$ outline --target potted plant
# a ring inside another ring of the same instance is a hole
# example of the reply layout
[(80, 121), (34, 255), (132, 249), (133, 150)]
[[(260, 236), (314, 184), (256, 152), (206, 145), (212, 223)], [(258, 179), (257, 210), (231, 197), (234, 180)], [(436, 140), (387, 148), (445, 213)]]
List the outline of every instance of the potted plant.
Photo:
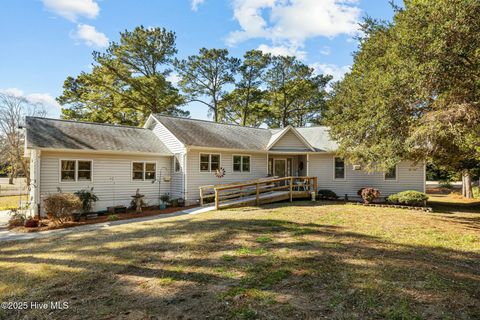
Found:
[(160, 209), (164, 209), (166, 208), (168, 203), (170, 199), (170, 197), (168, 193), (167, 193), (160, 195), (160, 201), (161, 199), (160, 206), (159, 204)]
[(180, 207), (184, 207), (185, 205), (185, 200), (183, 198), (179, 198), (178, 201), (178, 206)]

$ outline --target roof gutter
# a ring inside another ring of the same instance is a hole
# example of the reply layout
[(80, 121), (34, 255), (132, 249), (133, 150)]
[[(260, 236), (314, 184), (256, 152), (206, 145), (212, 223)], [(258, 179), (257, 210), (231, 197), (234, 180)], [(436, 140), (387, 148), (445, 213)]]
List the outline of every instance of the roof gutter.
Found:
[(40, 150), (46, 152), (59, 152), (78, 153), (83, 154), (87, 153), (106, 154), (119, 154), (123, 155), (144, 156), (173, 156), (173, 154), (171, 153), (153, 153), (145, 152), (123, 151), (101, 150), (91, 150), (69, 149), (47, 148), (37, 148), (27, 147), (27, 149), (34, 150)]

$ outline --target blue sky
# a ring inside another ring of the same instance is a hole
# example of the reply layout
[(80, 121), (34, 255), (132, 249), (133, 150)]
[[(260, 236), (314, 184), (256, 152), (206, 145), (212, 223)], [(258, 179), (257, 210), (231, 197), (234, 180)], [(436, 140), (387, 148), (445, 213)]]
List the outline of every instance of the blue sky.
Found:
[[(177, 33), (178, 58), (194, 54), (202, 47), (228, 48), (232, 55), (240, 57), (245, 51), (258, 48), (276, 54), (294, 54), (319, 72), (332, 74), (338, 80), (352, 63), (352, 54), (357, 45), (353, 39), (358, 29), (358, 22), (366, 15), (382, 19), (391, 19), (393, 13), (387, 0), (155, 0), (24, 0), (18, 1), (8, 0), (3, 2), (0, 14), (0, 91), (24, 96), (33, 101), (45, 103), (50, 117), (60, 117), (60, 108), (53, 98), (61, 94), (63, 82), (68, 75), (74, 76), (90, 68), (93, 50), (104, 50), (109, 41), (117, 41), (119, 32), (139, 25), (164, 27)], [(208, 119), (206, 110), (203, 106), (196, 104), (186, 106), (193, 118)]]

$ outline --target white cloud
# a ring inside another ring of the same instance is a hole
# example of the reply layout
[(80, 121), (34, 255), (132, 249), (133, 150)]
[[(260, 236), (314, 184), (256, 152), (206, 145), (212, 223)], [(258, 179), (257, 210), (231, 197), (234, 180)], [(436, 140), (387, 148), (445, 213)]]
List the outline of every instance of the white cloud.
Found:
[(199, 6), (204, 3), (205, 0), (191, 0), (191, 8), (193, 11), (197, 11)]
[(331, 48), (328, 46), (323, 46), (320, 50), (320, 54), (325, 55), (330, 55), (331, 51)]
[(180, 77), (178, 73), (174, 72), (171, 72), (166, 78), (166, 80), (170, 82), (175, 86), (177, 86), (178, 82), (180, 81)]
[(273, 55), (288, 56), (295, 56), (299, 59), (301, 60), (305, 59), (306, 55), (306, 51), (299, 50), (299, 48), (292, 46), (281, 46), (283, 45), (275, 46), (270, 46), (265, 44), (261, 44), (257, 49), (262, 51), (265, 53), (269, 53)]
[(228, 44), (232, 46), (249, 39), (262, 38), (272, 41), (273, 47), (284, 46), (295, 48), (302, 48), (306, 39), (314, 37), (322, 36), (331, 38), (341, 34), (354, 35), (357, 31), (361, 11), (357, 4), (358, 0), (239, 0), (233, 0), (234, 17), (238, 22), (241, 29), (230, 33), (226, 40)]
[(46, 8), (51, 11), (71, 21), (76, 21), (78, 17), (83, 17), (93, 19), (97, 17), (99, 13), (100, 9), (97, 3), (93, 0), (43, 0), (43, 3)]
[(108, 47), (109, 40), (105, 34), (96, 30), (94, 26), (89, 25), (85, 24), (79, 24), (76, 31), (72, 35), (73, 38), (82, 41), (89, 46), (102, 47)]
[(8, 88), (4, 89), (0, 89), (0, 93), (6, 94), (18, 97), (22, 97), (34, 104), (38, 103), (44, 105), (47, 109), (52, 107), (56, 109), (60, 110), (61, 108), (60, 104), (56, 101), (54, 97), (48, 93), (35, 93), (25, 94), (23, 90), (16, 88)]
[(340, 66), (333, 64), (327, 64), (315, 63), (310, 66), (314, 68), (317, 73), (320, 73), (326, 75), (332, 75), (333, 77), (332, 81), (338, 81), (342, 79), (346, 73), (350, 71), (351, 66), (348, 65), (344, 66)]

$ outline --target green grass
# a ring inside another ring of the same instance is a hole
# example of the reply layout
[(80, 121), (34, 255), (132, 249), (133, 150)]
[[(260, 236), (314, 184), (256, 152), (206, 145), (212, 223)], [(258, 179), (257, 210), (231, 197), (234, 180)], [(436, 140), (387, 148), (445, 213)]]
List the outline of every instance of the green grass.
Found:
[(0, 310), (0, 319), (35, 318), (76, 319), (81, 318), (214, 318), (243, 319), (284, 318), (373, 319), (474, 319), (480, 317), (480, 212), (469, 207), (445, 206), (433, 213), (397, 209), (343, 205), (313, 205), (310, 201), (270, 205), (259, 208), (234, 209), (119, 226), (98, 231), (47, 237), (31, 241), (0, 243), (0, 301), (68, 301), (70, 306), (68, 310)]

